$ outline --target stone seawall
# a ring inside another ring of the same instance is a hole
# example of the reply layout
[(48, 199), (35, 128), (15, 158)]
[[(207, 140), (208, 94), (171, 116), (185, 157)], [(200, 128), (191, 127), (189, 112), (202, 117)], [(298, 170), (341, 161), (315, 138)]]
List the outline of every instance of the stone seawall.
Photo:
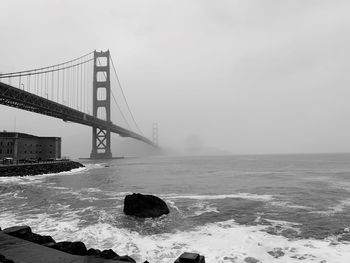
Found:
[(26, 176), (44, 174), (57, 173), (62, 172), (69, 171), (76, 168), (85, 167), (81, 163), (72, 161), (58, 161), (60, 162), (40, 163), (30, 164), (10, 165), (6, 165), (0, 166), (0, 177), (22, 176)]

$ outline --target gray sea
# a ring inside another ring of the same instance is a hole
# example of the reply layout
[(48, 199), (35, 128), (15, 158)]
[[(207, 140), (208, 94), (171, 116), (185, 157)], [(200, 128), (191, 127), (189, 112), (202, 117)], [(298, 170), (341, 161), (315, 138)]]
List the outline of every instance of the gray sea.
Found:
[[(259, 155), (241, 156), (161, 157), (131, 158), (99, 162), (85, 162), (86, 167), (64, 173), (23, 177), (0, 178), (0, 228), (16, 225), (30, 225), (35, 233), (50, 235), (57, 241), (83, 241), (88, 248), (113, 249), (120, 255), (128, 254), (140, 262), (147, 260), (151, 263), (171, 263), (183, 252), (187, 251), (200, 253), (206, 257), (206, 262), (246, 262), (252, 258), (264, 262), (320, 262), (350, 263), (350, 154), (320, 154), (316, 155)], [(157, 195), (167, 202), (171, 214), (155, 219), (136, 219), (123, 214), (123, 202), (125, 195), (133, 192)]]

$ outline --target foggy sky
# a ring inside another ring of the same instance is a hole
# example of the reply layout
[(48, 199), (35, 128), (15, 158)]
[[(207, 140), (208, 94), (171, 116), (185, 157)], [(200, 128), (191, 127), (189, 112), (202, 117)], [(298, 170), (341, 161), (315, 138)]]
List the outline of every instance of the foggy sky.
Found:
[[(29, 1), (2, 0), (0, 22), (0, 72), (9, 72), (46, 66), (70, 60), (93, 50), (110, 50), (117, 67), (125, 93), (139, 126), (147, 136), (151, 135), (152, 122), (159, 122), (159, 141), (162, 146), (183, 150), (187, 148), (189, 139), (194, 138), (204, 148), (216, 149), (238, 154), (326, 152), (350, 152), (350, 50), (350, 1), (297, 0), (287, 1), (276, 0), (252, 1), (167, 0), (127, 1), (116, 0), (104, 1), (33, 0)], [(91, 149), (91, 128), (35, 114), (0, 106), (0, 129), (13, 130), (16, 118), (16, 131), (46, 136), (61, 136), (63, 141), (63, 155), (76, 156), (89, 156)], [(113, 142), (117, 141), (118, 136), (113, 136)]]

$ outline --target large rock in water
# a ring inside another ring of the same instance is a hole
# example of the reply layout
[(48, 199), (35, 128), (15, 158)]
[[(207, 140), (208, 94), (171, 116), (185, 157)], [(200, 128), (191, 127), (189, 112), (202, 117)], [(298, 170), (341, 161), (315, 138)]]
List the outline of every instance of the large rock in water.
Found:
[(169, 210), (165, 202), (161, 199), (157, 197), (152, 195), (148, 195), (136, 194), (134, 194), (126, 196), (124, 200), (124, 213), (127, 215), (132, 215), (138, 217), (144, 218), (151, 217), (158, 217), (164, 214), (168, 214)]

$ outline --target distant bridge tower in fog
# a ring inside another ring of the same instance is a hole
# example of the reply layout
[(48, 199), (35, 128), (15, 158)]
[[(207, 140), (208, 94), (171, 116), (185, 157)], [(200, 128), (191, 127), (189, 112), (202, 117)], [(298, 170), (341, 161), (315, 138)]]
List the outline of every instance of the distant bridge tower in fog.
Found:
[[(158, 125), (153, 123), (153, 141), (143, 136), (134, 118), (123, 91), (109, 50), (99, 52), (95, 51), (66, 62), (54, 65), (30, 70), (0, 74), (0, 104), (57, 118), (66, 121), (83, 124), (92, 127), (92, 145), (91, 158), (111, 158), (111, 133), (115, 133), (123, 137), (129, 137), (141, 141), (154, 147), (158, 148)], [(119, 96), (114, 96), (113, 90), (119, 92)], [(112, 97), (114, 104), (110, 104)], [(116, 120), (116, 115), (121, 117)]]
[(158, 145), (158, 123), (153, 123), (152, 128), (152, 140), (155, 145)]

